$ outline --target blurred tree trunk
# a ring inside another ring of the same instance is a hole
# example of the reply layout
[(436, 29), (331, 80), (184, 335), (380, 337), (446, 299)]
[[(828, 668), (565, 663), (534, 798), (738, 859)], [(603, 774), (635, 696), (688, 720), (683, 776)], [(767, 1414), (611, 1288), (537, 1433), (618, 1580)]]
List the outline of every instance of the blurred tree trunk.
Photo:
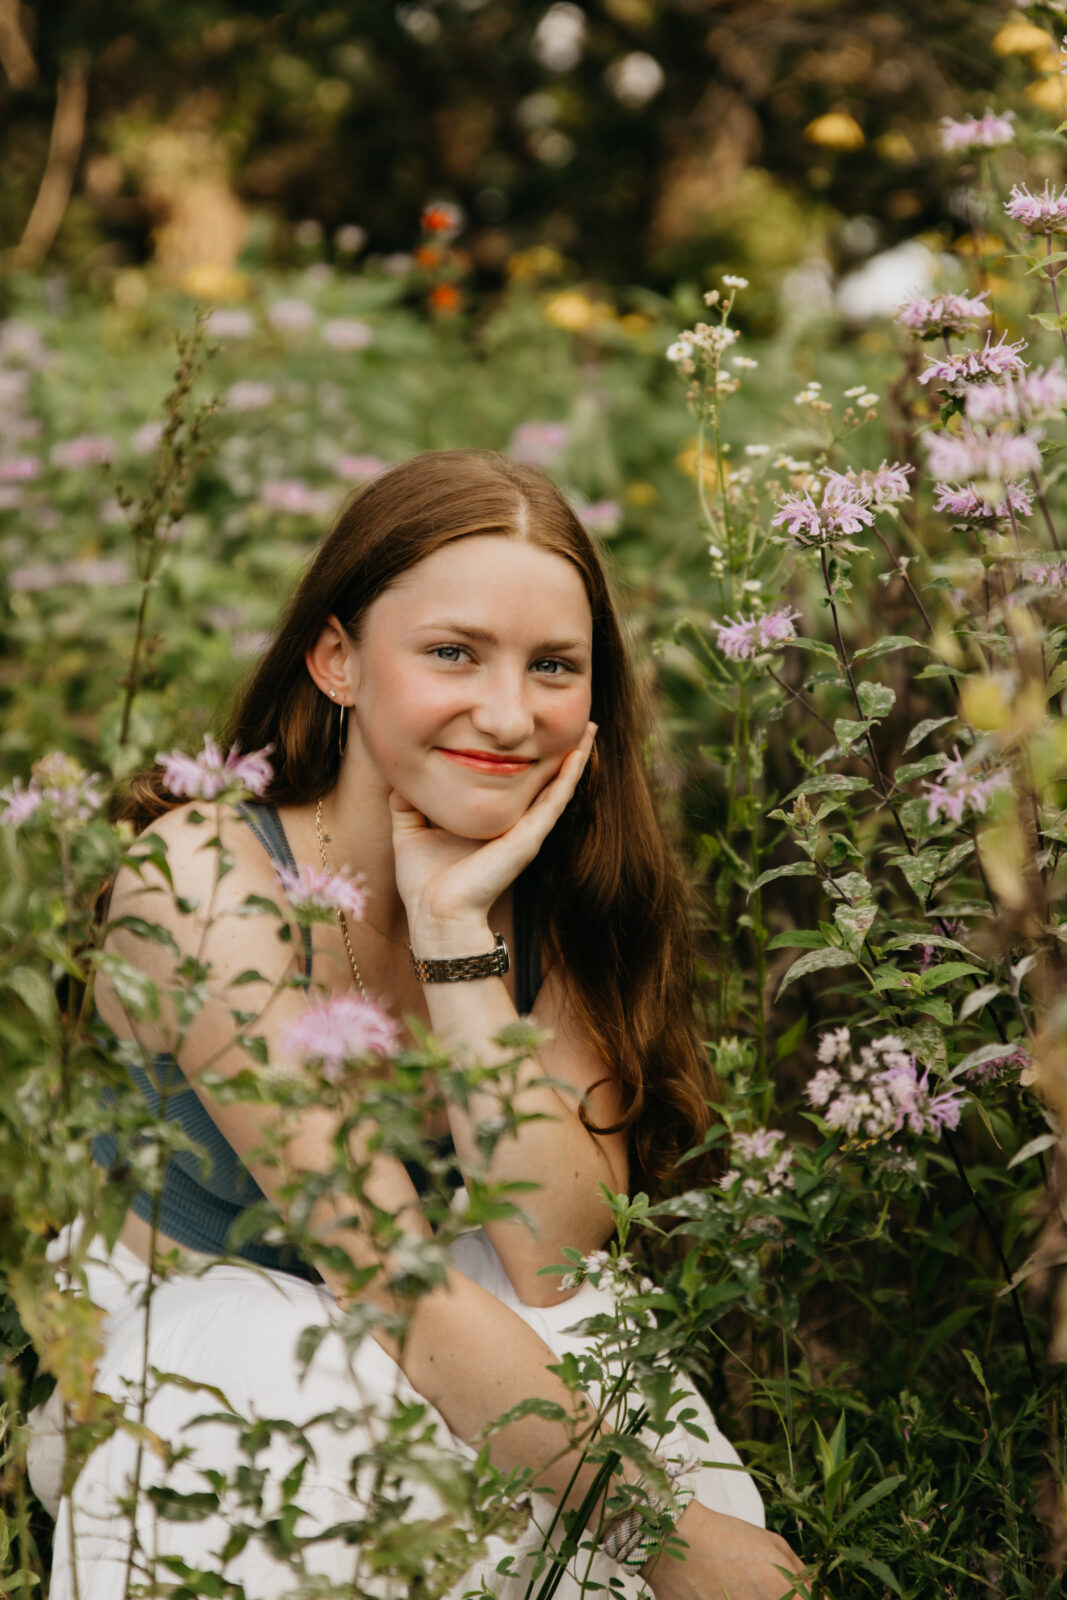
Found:
[(11, 265), (29, 270), (40, 264), (50, 249), (66, 212), (84, 139), (86, 124), (88, 67), (86, 54), (76, 51), (63, 59), (58, 76), (56, 102), (47, 160), (38, 193), (20, 241), (11, 254)]
[(0, 65), (15, 88), (29, 88), (36, 83), (38, 75), (37, 65), (23, 29), (19, 12), (19, 0), (0, 0)]

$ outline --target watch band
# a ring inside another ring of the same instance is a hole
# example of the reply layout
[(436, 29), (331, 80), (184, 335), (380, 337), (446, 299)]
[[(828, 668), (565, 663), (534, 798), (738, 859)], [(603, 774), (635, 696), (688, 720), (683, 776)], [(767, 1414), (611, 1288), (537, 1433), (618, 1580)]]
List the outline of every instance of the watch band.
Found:
[(510, 969), (510, 958), (508, 948), (503, 935), (498, 932), (495, 936), (496, 943), (493, 951), (471, 956), (437, 959), (420, 959), (409, 949), (412, 967), (420, 983), (442, 983), (471, 980), (494, 976), (504, 976)]

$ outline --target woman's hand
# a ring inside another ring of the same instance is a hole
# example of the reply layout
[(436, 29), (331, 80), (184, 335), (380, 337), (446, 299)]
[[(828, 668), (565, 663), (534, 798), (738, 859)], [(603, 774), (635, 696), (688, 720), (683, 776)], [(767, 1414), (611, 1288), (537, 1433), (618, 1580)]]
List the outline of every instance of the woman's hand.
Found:
[(596, 726), (590, 722), (579, 745), (568, 753), (555, 776), (542, 789), (516, 823), (504, 833), (488, 841), (463, 839), (436, 827), (394, 790), (390, 796), (397, 887), (406, 907), (412, 943), (420, 955), (457, 953), (449, 947), (485, 927), (491, 907), (535, 856), (572, 797), (592, 749)]
[(787, 1596), (806, 1597), (811, 1592), (801, 1577), (805, 1566), (781, 1537), (737, 1518), (712, 1511), (694, 1500), (683, 1512), (676, 1529), (688, 1544), (685, 1561), (661, 1556), (646, 1579), (657, 1600), (787, 1600)]

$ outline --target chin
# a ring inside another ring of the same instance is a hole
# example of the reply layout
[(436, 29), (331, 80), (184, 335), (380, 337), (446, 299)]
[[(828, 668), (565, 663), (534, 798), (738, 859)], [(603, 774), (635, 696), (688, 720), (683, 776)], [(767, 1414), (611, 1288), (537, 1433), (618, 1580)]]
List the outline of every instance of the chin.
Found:
[(525, 807), (493, 808), (482, 808), (465, 805), (443, 806), (438, 803), (423, 811), (432, 824), (456, 837), (484, 843), (507, 832), (524, 813)]

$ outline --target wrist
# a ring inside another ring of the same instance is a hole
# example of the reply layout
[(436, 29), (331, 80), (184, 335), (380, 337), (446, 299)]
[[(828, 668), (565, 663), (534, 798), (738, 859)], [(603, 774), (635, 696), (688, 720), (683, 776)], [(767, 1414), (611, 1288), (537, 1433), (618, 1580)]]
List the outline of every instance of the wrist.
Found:
[(484, 917), (471, 916), (453, 919), (420, 918), (412, 923), (409, 932), (411, 950), (417, 958), (425, 960), (451, 959), (490, 953), (495, 949), (495, 936)]

